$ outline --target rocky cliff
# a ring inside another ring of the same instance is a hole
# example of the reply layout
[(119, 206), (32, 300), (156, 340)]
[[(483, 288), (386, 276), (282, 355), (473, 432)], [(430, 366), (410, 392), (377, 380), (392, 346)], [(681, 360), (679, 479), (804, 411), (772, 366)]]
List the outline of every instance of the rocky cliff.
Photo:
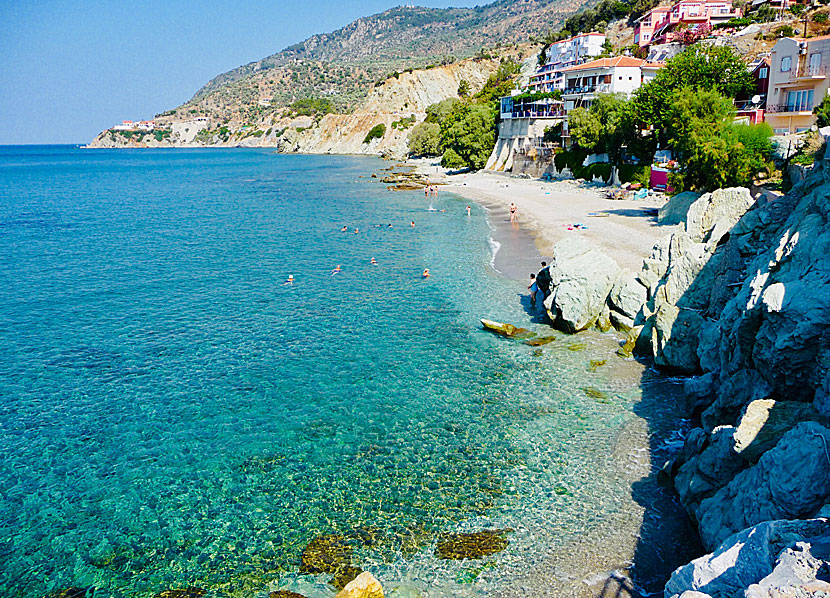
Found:
[[(466, 80), (474, 94), (499, 67), (499, 58), (488, 59), (470, 59), (448, 65), (399, 73), (376, 87), (354, 111), (348, 114), (328, 114), (320, 118), (309, 116), (288, 116), (277, 118), (265, 118), (253, 124), (242, 126), (224, 126), (218, 122), (189, 120), (169, 122), (163, 133), (126, 133), (110, 130), (102, 132), (88, 147), (274, 147), (283, 152), (358, 154), (406, 156), (406, 141), (412, 127), (425, 119), (427, 106), (457, 95), (460, 82)], [(385, 126), (384, 135), (364, 144), (368, 132), (379, 123)]]
[(685, 387), (689, 413), (696, 425), (688, 432), (683, 449), (664, 469), (690, 516), (697, 524), (704, 547), (714, 552), (675, 572), (665, 595), (699, 598), (706, 596), (798, 596), (830, 591), (830, 527), (824, 517), (830, 515), (830, 225), (830, 160), (820, 157), (808, 177), (785, 196), (771, 200), (743, 189), (726, 189), (699, 196), (679, 195), (659, 214), (663, 222), (679, 222), (656, 246), (639, 273), (624, 272), (593, 248), (571, 239), (557, 245), (551, 269), (554, 286), (545, 306), (556, 325), (568, 331), (613, 325), (628, 334), (626, 349), (650, 356), (664, 370), (689, 375)]

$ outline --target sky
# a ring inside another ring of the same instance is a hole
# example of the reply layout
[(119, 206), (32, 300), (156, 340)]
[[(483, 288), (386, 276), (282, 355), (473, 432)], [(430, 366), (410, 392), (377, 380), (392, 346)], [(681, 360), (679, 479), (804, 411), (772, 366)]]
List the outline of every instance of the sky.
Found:
[[(412, 0), (287, 0), (222, 2), (215, 0), (84, 1), (0, 0), (0, 144), (88, 143), (102, 130), (126, 120), (149, 119), (188, 100), (199, 88), (216, 75), (274, 53), (313, 34), (333, 31), (360, 17), (374, 14)], [(420, 0), (417, 5), (437, 7), (470, 6), (487, 2)]]

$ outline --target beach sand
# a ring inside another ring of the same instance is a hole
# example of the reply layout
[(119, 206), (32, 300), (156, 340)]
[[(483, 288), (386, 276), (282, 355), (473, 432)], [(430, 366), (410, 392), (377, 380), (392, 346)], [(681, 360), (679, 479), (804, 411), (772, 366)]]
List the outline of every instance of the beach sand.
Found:
[[(520, 238), (529, 234), (533, 237), (539, 254), (548, 258), (556, 242), (568, 236), (578, 235), (597, 245), (623, 268), (637, 272), (657, 240), (669, 232), (669, 227), (657, 225), (657, 209), (666, 201), (663, 195), (650, 196), (641, 201), (606, 199), (602, 188), (570, 181), (543, 182), (537, 179), (512, 178), (509, 174), (487, 172), (453, 175), (446, 175), (440, 167), (420, 161), (418, 165), (420, 171), (426, 173), (437, 182), (446, 183), (440, 188), (476, 202), (488, 208), (498, 241), (502, 243), (521, 244)], [(518, 218), (516, 223), (509, 222), (509, 206), (512, 201), (518, 207)], [(513, 267), (500, 264), (498, 257), (496, 267), (506, 275), (514, 277)], [(586, 229), (568, 229), (578, 223), (585, 225)], [(527, 267), (523, 267), (521, 279), (527, 278)], [(533, 266), (538, 270), (537, 256), (533, 256)]]

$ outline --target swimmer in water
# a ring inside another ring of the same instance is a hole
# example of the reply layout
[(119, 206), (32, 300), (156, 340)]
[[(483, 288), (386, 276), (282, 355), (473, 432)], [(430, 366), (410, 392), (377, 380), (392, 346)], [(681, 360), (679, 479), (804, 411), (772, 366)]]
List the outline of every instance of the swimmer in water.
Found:
[(429, 268), (425, 268), (424, 272), (423, 270), (422, 278), (429, 278), (430, 276)]
[(410, 224), (411, 227), (414, 227), (415, 225), (414, 221), (411, 221)]
[(331, 274), (332, 276), (340, 272), (341, 270), (341, 265), (337, 265), (332, 271)]
[(373, 256), (370, 263), (373, 265), (377, 265), (377, 262), (375, 258)]
[(341, 230), (341, 232), (347, 232), (348, 230), (348, 226), (345, 226), (345, 224)]
[(471, 208), (468, 204), (466, 207), (467, 216), (469, 217), (471, 214)]
[(286, 285), (293, 285), (294, 279), (293, 274), (289, 274), (288, 278), (286, 280), (283, 284)]
[(355, 228), (354, 233), (357, 234), (359, 233), (359, 229), (357, 228)]

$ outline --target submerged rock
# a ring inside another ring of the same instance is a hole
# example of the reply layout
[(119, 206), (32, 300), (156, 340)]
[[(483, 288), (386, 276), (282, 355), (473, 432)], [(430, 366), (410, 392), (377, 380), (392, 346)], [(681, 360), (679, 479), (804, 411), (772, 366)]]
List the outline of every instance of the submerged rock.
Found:
[(364, 572), (361, 568), (352, 566), (344, 566), (339, 568), (338, 568), (329, 583), (339, 590), (344, 588), (347, 584)]
[(585, 395), (598, 401), (598, 402), (607, 403), (609, 398), (608, 394), (594, 387), (582, 387), (581, 389), (585, 394)]
[(443, 533), (439, 538), (435, 551), (435, 556), (439, 558), (456, 560), (467, 559), (477, 559), (503, 551), (509, 543), (505, 536), (513, 529), (505, 528), (506, 529), (488, 530), (471, 533)]
[(156, 594), (155, 598), (200, 598), (205, 596), (208, 592), (204, 588), (196, 587), (186, 587), (188, 588), (166, 590), (160, 593)]
[(307, 598), (303, 595), (289, 590), (277, 590), (269, 593), (269, 598)]
[(383, 590), (379, 581), (369, 572), (363, 572), (347, 584), (334, 598), (384, 598)]
[(535, 337), (535, 333), (524, 328), (517, 327), (508, 323), (504, 323), (482, 318), (480, 321), (485, 329), (496, 334), (509, 338), (524, 339)]
[(300, 573), (305, 574), (311, 574), (326, 573), (337, 574), (340, 570), (351, 566), (352, 548), (346, 541), (345, 536), (333, 534), (316, 537), (302, 551)]
[(44, 598), (92, 598), (95, 592), (95, 587), (70, 587), (51, 592)]
[(556, 337), (552, 335), (547, 336), (543, 336), (529, 339), (524, 341), (524, 343), (530, 346), (540, 346), (548, 344), (556, 340)]

